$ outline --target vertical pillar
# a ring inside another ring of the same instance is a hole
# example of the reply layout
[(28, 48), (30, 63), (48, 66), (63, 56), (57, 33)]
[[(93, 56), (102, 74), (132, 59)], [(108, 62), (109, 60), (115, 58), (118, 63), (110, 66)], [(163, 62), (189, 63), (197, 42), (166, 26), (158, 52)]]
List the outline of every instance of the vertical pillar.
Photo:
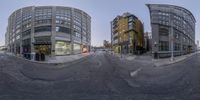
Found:
[[(74, 13), (74, 8), (71, 8), (71, 27), (70, 25), (71, 29), (70, 38), (71, 50), (71, 54), (72, 54), (76, 53), (74, 51), (74, 44), (73, 46), (74, 42), (73, 40), (74, 28), (73, 29), (74, 21), (74, 15), (73, 17)], [(82, 33), (81, 36), (82, 38)], [(82, 44), (82, 41), (81, 42)]]
[(52, 7), (52, 27), (51, 31), (52, 29), (51, 34), (51, 55), (52, 57), (55, 56), (55, 47), (56, 39), (55, 41), (56, 29), (56, 22), (55, 24), (56, 20), (56, 7), (54, 7), (56, 6)]
[(34, 23), (35, 17), (35, 12), (34, 14), (35, 10), (35, 7), (33, 5), (32, 9), (32, 13), (31, 24), (31, 45), (30, 43), (31, 49), (31, 53), (34, 53), (35, 52), (34, 47), (35, 40), (34, 37), (34, 25), (35, 27)]

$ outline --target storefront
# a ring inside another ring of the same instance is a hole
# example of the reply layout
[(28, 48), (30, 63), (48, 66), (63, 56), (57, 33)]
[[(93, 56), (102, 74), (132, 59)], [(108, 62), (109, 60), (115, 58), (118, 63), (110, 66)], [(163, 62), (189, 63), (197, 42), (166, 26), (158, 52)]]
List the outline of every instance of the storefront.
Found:
[(35, 37), (35, 41), (34, 44), (33, 42), (34, 46), (35, 53), (38, 53), (47, 55), (51, 55), (51, 38), (48, 36), (44, 36), (40, 37)]
[(56, 41), (55, 46), (55, 55), (67, 55), (71, 54), (71, 46), (70, 42), (62, 41)]
[(81, 45), (77, 43), (75, 43), (73, 44), (74, 54), (77, 54), (81, 53)]

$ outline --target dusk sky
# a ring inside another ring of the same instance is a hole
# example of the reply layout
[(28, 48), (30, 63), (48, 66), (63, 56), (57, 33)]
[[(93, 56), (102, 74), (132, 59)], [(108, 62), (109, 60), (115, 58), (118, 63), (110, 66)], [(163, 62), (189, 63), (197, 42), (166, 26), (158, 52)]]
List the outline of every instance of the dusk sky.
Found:
[(92, 21), (91, 26), (92, 41), (91, 41), (93, 46), (97, 46), (102, 45), (103, 41), (104, 40), (108, 40), (110, 41), (111, 32), (110, 27), (110, 21), (112, 21), (117, 15), (121, 15), (125, 12), (129, 12), (137, 16), (144, 24), (145, 31), (151, 32), (149, 11), (145, 4), (149, 4), (153, 3), (160, 4), (169, 4), (174, 5), (181, 6), (187, 9), (192, 12), (196, 19), (196, 40), (200, 40), (200, 30), (199, 32), (200, 26), (199, 20), (200, 18), (200, 1), (198, 0), (1, 0), (0, 7), (0, 13), (1, 11), (0, 18), (0, 46), (4, 45), (6, 28), (7, 26), (7, 20), (11, 13), (20, 8), (28, 6), (61, 6), (72, 7), (80, 9), (84, 11), (90, 15), (92, 19), (90, 20)]

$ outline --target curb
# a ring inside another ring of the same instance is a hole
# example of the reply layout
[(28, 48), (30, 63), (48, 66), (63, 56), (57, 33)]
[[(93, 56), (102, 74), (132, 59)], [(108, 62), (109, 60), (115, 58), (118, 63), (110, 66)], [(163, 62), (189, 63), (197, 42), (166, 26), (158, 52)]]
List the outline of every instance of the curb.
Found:
[(163, 64), (157, 66), (157, 64), (156, 66), (154, 62), (154, 65), (156, 67), (166, 66), (174, 64), (181, 62), (183, 62), (188, 59), (189, 59), (199, 53), (194, 53), (196, 54), (193, 54), (189, 56), (187, 56), (183, 59), (179, 61), (175, 61), (171, 63)]
[(83, 59), (89, 56), (93, 55), (94, 54), (90, 54), (86, 56), (82, 57), (78, 59), (76, 59), (72, 61), (66, 62), (52, 63), (44, 62), (36, 61), (25, 59), (25, 58), (14, 55), (10, 54), (12, 55), (5, 53), (6, 55), (15, 57), (32, 63), (44, 64), (55, 65), (64, 64), (71, 63), (77, 61), (81, 59)]

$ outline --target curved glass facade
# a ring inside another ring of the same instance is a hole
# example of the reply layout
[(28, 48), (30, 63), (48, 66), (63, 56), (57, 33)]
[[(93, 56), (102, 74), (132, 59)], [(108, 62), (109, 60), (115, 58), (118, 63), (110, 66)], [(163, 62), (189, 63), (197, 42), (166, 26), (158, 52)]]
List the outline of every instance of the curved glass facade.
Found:
[[(31, 6), (29, 7), (25, 7), (18, 10), (17, 10), (11, 14), (8, 20), (8, 26), (6, 34), (7, 41), (6, 41), (8, 49), (11, 52), (18, 54), (37, 52), (41, 52), (46, 54), (47, 55), (61, 55), (74, 54), (81, 53), (82, 51), (82, 47), (87, 47), (88, 51), (89, 50), (91, 43), (91, 17), (86, 13), (81, 10), (75, 8), (56, 6)], [(79, 46), (77, 49), (77, 45)]]
[[(176, 56), (185, 54), (189, 53), (194, 52), (195, 48), (195, 25), (196, 21), (194, 17), (191, 12), (186, 9), (185, 8), (171, 5), (159, 4), (147, 4), (148, 8), (149, 8), (151, 21), (152, 33), (152, 37), (153, 43), (152, 47), (154, 54), (155, 52), (159, 54), (159, 57), (165, 57), (170, 56), (170, 52), (173, 50), (175, 55)], [(173, 45), (172, 43), (173, 40)]]

